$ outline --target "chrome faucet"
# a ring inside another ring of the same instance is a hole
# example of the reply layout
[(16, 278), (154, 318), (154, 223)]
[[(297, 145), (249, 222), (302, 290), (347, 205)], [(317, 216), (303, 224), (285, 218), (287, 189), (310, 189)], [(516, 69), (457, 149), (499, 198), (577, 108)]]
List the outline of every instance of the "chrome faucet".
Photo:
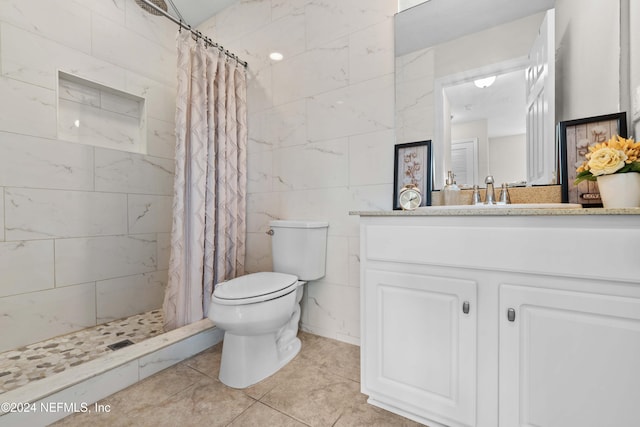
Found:
[(511, 203), (509, 194), (508, 189), (508, 185), (507, 183), (503, 183), (501, 189), (498, 200), (497, 204), (509, 204)]
[(484, 204), (496, 204), (495, 198), (494, 185), (494, 181), (493, 176), (489, 175), (485, 178), (486, 189), (485, 200)]
[(483, 203), (482, 202), (478, 185), (474, 185), (473, 188), (472, 198), (471, 205), (480, 205)]

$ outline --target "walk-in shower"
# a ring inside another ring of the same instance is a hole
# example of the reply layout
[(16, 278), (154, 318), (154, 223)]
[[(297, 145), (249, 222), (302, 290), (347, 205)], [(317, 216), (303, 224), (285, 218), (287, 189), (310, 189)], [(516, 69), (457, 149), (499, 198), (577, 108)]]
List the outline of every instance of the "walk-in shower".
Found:
[[(142, 1), (97, 2), (82, 0), (67, 4), (20, 0), (0, 12), (2, 77), (0, 89), (12, 96), (2, 98), (5, 113), (0, 121), (0, 360), (0, 402), (95, 402), (219, 341), (222, 335), (208, 319), (164, 333), (161, 307), (169, 262), (175, 140), (176, 59), (174, 39), (179, 26), (166, 25), (162, 12), (140, 8)], [(47, 425), (53, 421), (39, 412), (34, 419), (14, 418), (25, 414), (11, 413), (0, 407), (0, 425)], [(155, 0), (149, 3), (166, 13), (170, 2)], [(183, 35), (188, 25), (182, 20)]]

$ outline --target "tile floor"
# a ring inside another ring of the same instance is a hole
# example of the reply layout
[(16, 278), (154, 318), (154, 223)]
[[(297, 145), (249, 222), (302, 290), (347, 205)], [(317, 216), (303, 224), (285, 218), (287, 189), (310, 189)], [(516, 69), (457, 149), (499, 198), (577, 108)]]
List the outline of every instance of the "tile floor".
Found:
[(420, 424), (367, 404), (365, 395), (360, 393), (359, 347), (301, 332), (302, 350), (288, 365), (272, 376), (242, 391), (227, 387), (217, 380), (221, 351), (220, 344), (100, 401), (98, 405), (109, 405), (110, 411), (98, 413), (90, 412), (72, 415), (56, 423), (57, 427), (89, 426), (261, 426), (419, 426)]
[(0, 353), (0, 394), (31, 382), (50, 376), (98, 357), (112, 350), (107, 346), (127, 339), (134, 343), (139, 342), (162, 333), (163, 315), (161, 310), (155, 310), (149, 312), (109, 322), (68, 334)]

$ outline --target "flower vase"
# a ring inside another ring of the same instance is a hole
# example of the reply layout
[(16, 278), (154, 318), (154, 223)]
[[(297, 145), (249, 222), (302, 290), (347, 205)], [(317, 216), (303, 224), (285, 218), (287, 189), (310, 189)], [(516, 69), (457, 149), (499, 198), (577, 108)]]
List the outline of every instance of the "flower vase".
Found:
[(601, 175), (597, 177), (597, 181), (600, 193), (601, 199), (605, 208), (619, 208), (640, 207), (640, 173), (633, 172), (621, 173), (605, 175)]

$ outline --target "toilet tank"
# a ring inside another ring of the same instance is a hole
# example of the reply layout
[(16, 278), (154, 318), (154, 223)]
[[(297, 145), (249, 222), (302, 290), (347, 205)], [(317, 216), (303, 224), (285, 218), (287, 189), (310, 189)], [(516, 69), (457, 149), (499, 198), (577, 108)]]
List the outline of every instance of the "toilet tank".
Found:
[(269, 223), (272, 233), (273, 271), (297, 275), (300, 280), (315, 280), (324, 276), (326, 267), (326, 250), (328, 222), (313, 221), (274, 220)]

